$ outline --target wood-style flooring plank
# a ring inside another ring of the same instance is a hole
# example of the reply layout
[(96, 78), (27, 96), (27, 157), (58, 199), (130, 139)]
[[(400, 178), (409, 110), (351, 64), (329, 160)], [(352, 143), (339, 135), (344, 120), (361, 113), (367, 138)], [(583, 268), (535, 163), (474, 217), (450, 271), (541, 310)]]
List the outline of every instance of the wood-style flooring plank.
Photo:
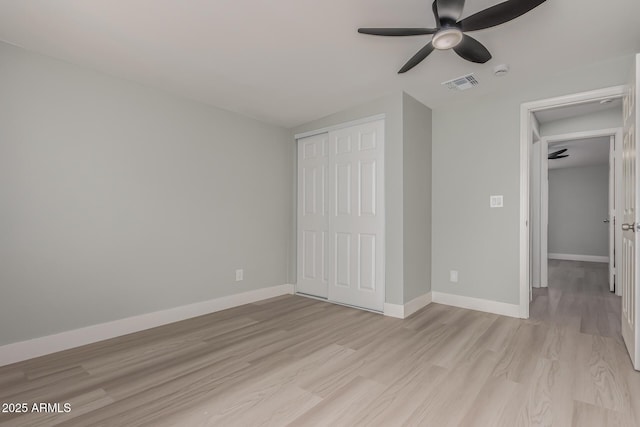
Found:
[(354, 418), (354, 425), (373, 426), (399, 426), (404, 424), (406, 418), (410, 416), (435, 389), (450, 371), (438, 366), (425, 364), (411, 369), (405, 369), (401, 375), (381, 393), (366, 406)]
[(329, 395), (310, 410), (290, 423), (289, 426), (325, 426), (329, 427), (352, 426), (357, 418), (359, 412), (384, 391), (384, 386), (373, 381), (360, 376), (357, 376)]

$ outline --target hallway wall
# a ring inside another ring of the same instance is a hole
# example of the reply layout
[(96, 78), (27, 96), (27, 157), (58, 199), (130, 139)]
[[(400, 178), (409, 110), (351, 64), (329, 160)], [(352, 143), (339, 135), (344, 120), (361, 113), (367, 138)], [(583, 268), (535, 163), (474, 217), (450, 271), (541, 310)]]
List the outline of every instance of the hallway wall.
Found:
[(608, 165), (596, 165), (594, 166), (554, 169), (549, 170), (549, 207), (548, 250), (549, 254), (565, 254), (599, 256), (608, 256), (608, 225), (602, 221), (608, 217)]

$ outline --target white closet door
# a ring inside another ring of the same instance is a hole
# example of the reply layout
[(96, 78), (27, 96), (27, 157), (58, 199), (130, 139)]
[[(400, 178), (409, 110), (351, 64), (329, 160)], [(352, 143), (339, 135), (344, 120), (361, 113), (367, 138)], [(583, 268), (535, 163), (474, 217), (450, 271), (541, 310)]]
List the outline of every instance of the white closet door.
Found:
[(374, 310), (382, 311), (384, 303), (384, 155), (384, 121), (376, 121), (334, 131), (329, 133), (329, 186), (330, 190), (329, 241), (331, 247), (329, 265), (329, 300)]
[(326, 298), (328, 294), (328, 210), (327, 186), (328, 180), (328, 133), (298, 139), (298, 222), (297, 243), (298, 247), (297, 256), (297, 292)]

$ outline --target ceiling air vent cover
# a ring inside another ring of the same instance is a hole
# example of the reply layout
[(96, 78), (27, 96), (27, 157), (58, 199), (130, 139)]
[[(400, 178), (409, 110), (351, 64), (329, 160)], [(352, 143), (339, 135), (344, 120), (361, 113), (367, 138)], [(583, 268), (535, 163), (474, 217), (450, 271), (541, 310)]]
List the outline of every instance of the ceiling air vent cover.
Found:
[(448, 89), (461, 91), (466, 90), (478, 85), (479, 83), (473, 75), (474, 74), (467, 74), (469, 75), (462, 76), (442, 83), (442, 85), (446, 86)]

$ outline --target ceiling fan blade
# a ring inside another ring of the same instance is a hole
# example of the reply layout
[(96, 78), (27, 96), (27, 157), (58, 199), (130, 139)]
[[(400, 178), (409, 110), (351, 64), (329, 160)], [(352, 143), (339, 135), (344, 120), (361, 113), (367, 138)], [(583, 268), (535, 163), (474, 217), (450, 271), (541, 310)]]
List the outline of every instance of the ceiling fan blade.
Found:
[(562, 149), (549, 154), (550, 157), (554, 157), (560, 154), (562, 154), (567, 151), (568, 151), (568, 148), (564, 148), (566, 149)]
[(528, 12), (546, 1), (547, 0), (509, 0), (486, 9), (468, 17), (459, 22), (463, 31), (474, 31), (492, 27), (507, 22), (520, 16)]
[(559, 155), (557, 156), (551, 157), (551, 156), (547, 159), (554, 160), (552, 159), (557, 159), (569, 157), (569, 155)]
[(489, 51), (479, 42), (473, 38), (467, 35), (464, 35), (463, 40), (456, 46), (453, 49), (459, 56), (469, 61), (477, 63), (485, 63), (491, 59), (492, 57)]
[(464, 8), (465, 0), (436, 0), (439, 20), (443, 19), (452, 21), (457, 22), (461, 16)]
[(434, 48), (431, 42), (426, 45), (413, 56), (398, 72), (398, 74), (404, 73), (408, 71), (417, 65), (422, 61), (430, 54), (433, 52)]
[(438, 11), (437, 6), (437, 0), (434, 0), (432, 4), (432, 9), (435, 19), (437, 27), (438, 26), (440, 25), (440, 20)]
[(424, 28), (359, 28), (358, 31), (359, 33), (372, 35), (383, 36), (410, 36), (421, 35), (434, 34), (438, 29)]

